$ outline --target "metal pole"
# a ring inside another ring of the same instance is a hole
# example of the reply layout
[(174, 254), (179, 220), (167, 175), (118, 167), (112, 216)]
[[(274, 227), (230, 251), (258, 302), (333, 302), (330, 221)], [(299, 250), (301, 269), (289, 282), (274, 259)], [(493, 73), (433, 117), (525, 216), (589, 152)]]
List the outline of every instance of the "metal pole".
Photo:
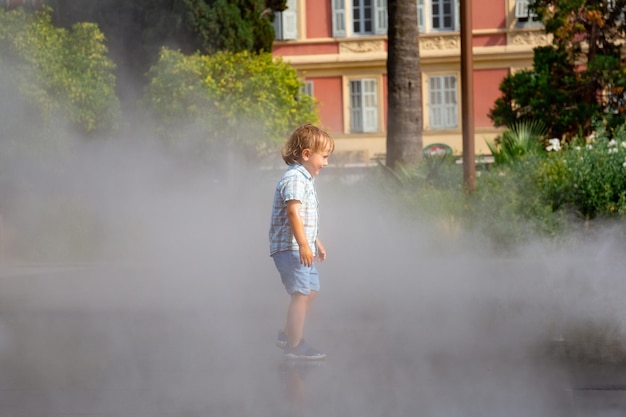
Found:
[(4, 260), (4, 227), (2, 214), (0, 214), (0, 265), (1, 267)]
[(463, 151), (463, 161), (464, 183), (467, 192), (472, 193), (475, 188), (475, 153), (474, 138), (475, 134), (474, 117), (474, 105), (473, 100), (474, 96), (473, 81), (473, 59), (472, 36), (472, 19), (471, 0), (461, 0), (460, 9), (461, 32), (460, 36), (461, 40), (461, 97), (462, 117)]

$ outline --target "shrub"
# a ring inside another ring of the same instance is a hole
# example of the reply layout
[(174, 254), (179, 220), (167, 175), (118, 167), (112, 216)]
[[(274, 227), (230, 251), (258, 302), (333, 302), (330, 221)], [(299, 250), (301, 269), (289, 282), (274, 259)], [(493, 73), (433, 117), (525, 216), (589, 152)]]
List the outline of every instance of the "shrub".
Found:
[(153, 112), (160, 124), (161, 134), (170, 141), (179, 142), (187, 140), (191, 128), (200, 147), (212, 142), (231, 143), (258, 151), (265, 147), (277, 145), (297, 125), (307, 122), (316, 123), (317, 119), (313, 98), (300, 92), (302, 84), (295, 70), (285, 62), (273, 58), (271, 54), (231, 53), (222, 52), (211, 55), (185, 55), (177, 51), (162, 49), (159, 62), (149, 70), (149, 82), (144, 99), (147, 105)]
[(486, 142), (493, 156), (495, 164), (507, 164), (527, 155), (537, 154), (542, 152), (544, 137), (546, 133), (546, 129), (544, 124), (538, 121), (532, 120), (522, 120), (510, 125), (507, 131), (504, 132), (501, 137), (497, 138), (495, 143)]
[(538, 171), (539, 189), (552, 203), (554, 209), (570, 207), (586, 219), (591, 219), (597, 216), (611, 216), (622, 215), (626, 213), (626, 130), (624, 125), (615, 130), (613, 138), (609, 138), (607, 132), (602, 129), (597, 129), (593, 138), (589, 140), (579, 139), (565, 146), (561, 151), (551, 152), (544, 165)]
[(77, 23), (69, 30), (55, 27), (52, 23), (51, 10), (46, 8), (33, 14), (27, 14), (21, 9), (9, 11), (0, 10), (0, 62), (3, 67), (3, 77), (15, 83), (20, 93), (32, 108), (36, 110), (45, 125), (61, 120), (67, 121), (85, 133), (111, 129), (116, 126), (119, 115), (119, 101), (115, 92), (114, 64), (107, 56), (108, 51), (104, 41), (104, 37), (96, 25), (91, 23)]

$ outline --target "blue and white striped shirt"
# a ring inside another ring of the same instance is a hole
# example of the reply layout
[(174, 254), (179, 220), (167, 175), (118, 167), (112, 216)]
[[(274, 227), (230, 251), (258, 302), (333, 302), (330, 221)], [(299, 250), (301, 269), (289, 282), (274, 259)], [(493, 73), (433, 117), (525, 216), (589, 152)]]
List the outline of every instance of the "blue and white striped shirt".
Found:
[(315, 256), (317, 250), (316, 245), (318, 234), (319, 215), (318, 210), (318, 202), (313, 177), (299, 162), (290, 165), (278, 182), (275, 190), (269, 234), (270, 246), (270, 256), (279, 251), (300, 250), (287, 217), (287, 202), (291, 200), (297, 200), (301, 202), (300, 214), (304, 227), (305, 234), (310, 247)]

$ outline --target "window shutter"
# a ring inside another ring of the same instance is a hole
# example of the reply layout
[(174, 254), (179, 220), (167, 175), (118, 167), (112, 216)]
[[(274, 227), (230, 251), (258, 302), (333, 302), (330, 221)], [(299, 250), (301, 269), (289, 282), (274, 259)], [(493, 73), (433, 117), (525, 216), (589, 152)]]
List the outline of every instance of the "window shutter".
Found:
[(425, 27), (425, 9), (424, 0), (418, 0), (417, 6), (418, 20), (418, 25), (419, 31), (420, 33), (424, 33), (426, 28)]
[(275, 39), (278, 40), (282, 40), (284, 39), (283, 34), (283, 22), (282, 13), (284, 12), (275, 12), (275, 16), (273, 24), (275, 33)]
[(304, 81), (301, 88), (301, 93), (304, 94), (311, 96), (315, 95), (314, 94), (314, 86), (313, 81)]
[(522, 18), (528, 18), (529, 16), (529, 12), (528, 8), (529, 4), (529, 0), (516, 0), (515, 5), (515, 17), (519, 19)]
[(297, 5), (296, 0), (287, 0), (287, 9), (282, 12), (282, 39), (287, 40), (296, 40), (298, 36), (297, 23)]
[(454, 3), (454, 12), (453, 10), (454, 16), (454, 30), (459, 32), (460, 28), (460, 2), (459, 0), (455, 0)]
[(375, 34), (387, 34), (388, 24), (387, 0), (375, 0)]
[(332, 0), (333, 33), (333, 37), (337, 38), (346, 36), (346, 13), (345, 0)]
[(350, 81), (350, 132), (359, 132), (363, 131), (363, 125), (362, 116), (363, 112), (362, 105), (363, 100), (362, 97), (362, 85), (361, 81)]
[(378, 121), (377, 116), (378, 116), (377, 93), (377, 84), (376, 79), (364, 79), (362, 82), (362, 93), (363, 115), (363, 132), (376, 132), (378, 129)]
[(454, 128), (458, 126), (457, 101), (457, 95), (456, 76), (448, 76), (444, 78), (444, 91), (445, 95), (444, 98), (446, 111), (445, 118), (445, 126), (449, 128)]
[(448, 76), (433, 76), (429, 78), (429, 107), (430, 113), (429, 128), (432, 129), (458, 128), (457, 80), (455, 75)]

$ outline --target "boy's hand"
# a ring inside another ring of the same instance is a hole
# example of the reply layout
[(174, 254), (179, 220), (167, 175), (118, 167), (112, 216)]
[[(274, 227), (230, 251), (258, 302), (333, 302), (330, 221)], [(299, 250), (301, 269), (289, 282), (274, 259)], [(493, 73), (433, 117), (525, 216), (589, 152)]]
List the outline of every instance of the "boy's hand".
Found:
[(308, 245), (304, 246), (301, 246), (299, 250), (300, 257), (300, 261), (304, 266), (311, 267), (313, 263), (314, 257), (313, 253), (311, 249)]
[(320, 241), (319, 242), (319, 238), (316, 242), (317, 250), (317, 254), (316, 258), (320, 261), (324, 261), (325, 260), (327, 255), (324, 247)]

